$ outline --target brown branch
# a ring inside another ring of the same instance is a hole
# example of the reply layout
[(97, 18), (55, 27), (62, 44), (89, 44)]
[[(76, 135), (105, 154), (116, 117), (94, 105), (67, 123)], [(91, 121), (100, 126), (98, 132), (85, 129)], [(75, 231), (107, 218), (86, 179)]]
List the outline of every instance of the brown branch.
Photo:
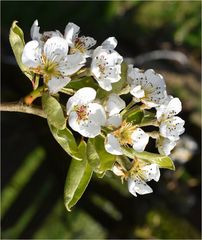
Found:
[(31, 114), (39, 116), (43, 118), (46, 118), (46, 115), (42, 109), (37, 106), (28, 106), (24, 104), (21, 102), (10, 102), (6, 103), (1, 103), (0, 106), (0, 111), (17, 112), (19, 112)]

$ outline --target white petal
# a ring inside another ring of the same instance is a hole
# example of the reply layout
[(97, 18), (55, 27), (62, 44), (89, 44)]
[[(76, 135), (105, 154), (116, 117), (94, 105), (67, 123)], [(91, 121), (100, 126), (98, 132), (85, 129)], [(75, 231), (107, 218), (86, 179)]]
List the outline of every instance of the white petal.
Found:
[(162, 136), (171, 140), (172, 141), (178, 140), (179, 139), (179, 135), (181, 135), (184, 131), (185, 130), (183, 126), (184, 126), (185, 121), (179, 117), (173, 117), (161, 122), (160, 127), (159, 126), (161, 136)]
[(130, 93), (134, 96), (135, 96), (135, 98), (139, 99), (144, 97), (145, 95), (145, 93), (143, 89), (141, 89), (141, 85), (139, 85), (134, 87), (132, 86), (131, 85), (131, 89)]
[(80, 125), (79, 123), (79, 129), (78, 131), (82, 136), (90, 138), (93, 138), (97, 136), (101, 133), (101, 129), (100, 125), (98, 125), (93, 122), (86, 121), (82, 122), (82, 120)]
[(39, 46), (39, 42), (35, 40), (28, 42), (25, 46), (23, 50), (22, 57), (22, 63), (29, 67), (35, 68), (41, 65), (41, 48)]
[(86, 61), (84, 56), (83, 55), (79, 53), (74, 53), (76, 54), (67, 55), (60, 63), (59, 61), (59, 65), (57, 69), (62, 73), (62, 75), (68, 76), (73, 74), (75, 73), (84, 66), (85, 61)]
[(159, 167), (157, 164), (149, 164), (151, 165), (147, 165), (142, 168), (143, 171), (146, 178), (145, 180), (147, 181), (151, 181), (152, 179), (156, 181), (156, 182), (159, 181), (160, 176), (160, 172)]
[(112, 169), (113, 173), (118, 176), (123, 176), (124, 174), (122, 170), (115, 165), (112, 167)]
[(100, 87), (105, 90), (107, 91), (111, 91), (112, 90), (112, 86), (110, 80), (108, 79), (102, 78), (104, 79), (97, 80)]
[(69, 83), (71, 79), (68, 77), (54, 77), (49, 80), (47, 86), (48, 84), (49, 92), (53, 94), (55, 94), (56, 93)]
[(105, 145), (105, 147), (106, 151), (114, 155), (123, 155), (123, 153), (121, 147), (121, 146), (118, 140), (114, 135), (110, 134), (108, 134), (106, 138)]
[(107, 126), (111, 126), (116, 127), (116, 128), (120, 126), (122, 122), (122, 116), (121, 118), (120, 114), (116, 114), (108, 118), (106, 124)]
[(88, 87), (86, 87), (78, 90), (73, 96), (69, 98), (66, 105), (67, 113), (68, 115), (69, 113), (75, 105), (85, 105), (91, 102), (95, 99), (96, 95), (96, 91), (92, 88)]
[(111, 95), (110, 93), (106, 106), (106, 110), (109, 114), (109, 116), (111, 116), (118, 113), (127, 106), (126, 105), (126, 104), (124, 100), (120, 98), (118, 94), (112, 93)]
[(103, 47), (107, 49), (114, 49), (117, 45), (117, 41), (115, 37), (110, 37), (106, 39), (102, 44)]
[(80, 38), (79, 36), (79, 39), (84, 45), (86, 49), (88, 49), (95, 45), (96, 44), (96, 40), (94, 38), (90, 37), (81, 36)]
[(171, 98), (171, 96), (168, 96), (168, 98), (167, 102), (162, 104), (157, 110), (157, 114), (156, 115), (158, 120), (169, 118), (170, 118), (178, 114), (182, 109), (182, 105), (180, 100), (178, 99), (180, 98)]
[(68, 43), (71, 44), (72, 44), (74, 40), (78, 35), (80, 28), (80, 27), (75, 24), (70, 22), (71, 23), (68, 23), (65, 29), (65, 31), (64, 36)]
[(89, 123), (92, 123), (96, 125), (103, 126), (106, 124), (106, 114), (104, 110), (103, 106), (97, 103), (90, 103), (88, 104), (89, 118)]
[(80, 126), (78, 120), (78, 116), (76, 112), (75, 111), (71, 111), (69, 115), (68, 120), (69, 125), (74, 131), (79, 132), (80, 128)]
[(128, 186), (129, 192), (135, 196), (137, 196), (136, 193), (137, 193), (141, 195), (152, 193), (153, 191), (150, 186), (147, 185), (144, 181), (139, 178), (131, 179), (130, 177), (128, 180)]
[(46, 42), (44, 46), (44, 54), (48, 60), (58, 63), (67, 55), (68, 51), (68, 44), (66, 40), (60, 37), (56, 37), (58, 36), (50, 38), (46, 41)]
[(149, 140), (149, 135), (146, 133), (140, 128), (136, 128), (133, 133), (131, 137), (132, 137), (133, 141), (133, 147), (135, 151), (140, 152), (144, 151), (145, 148)]
[(168, 156), (169, 154), (170, 156), (171, 151), (176, 145), (176, 141), (170, 141), (170, 140), (166, 138), (161, 137), (157, 139), (156, 144), (157, 147), (160, 154)]
[(55, 37), (59, 37), (63, 38), (63, 35), (59, 32), (61, 31), (55, 30), (57, 31), (47, 31), (43, 33), (43, 38), (45, 43), (49, 38)]
[(35, 40), (39, 41), (41, 37), (41, 34), (39, 33), (40, 27), (38, 25), (38, 20), (35, 20), (31, 28), (30, 33), (32, 39)]

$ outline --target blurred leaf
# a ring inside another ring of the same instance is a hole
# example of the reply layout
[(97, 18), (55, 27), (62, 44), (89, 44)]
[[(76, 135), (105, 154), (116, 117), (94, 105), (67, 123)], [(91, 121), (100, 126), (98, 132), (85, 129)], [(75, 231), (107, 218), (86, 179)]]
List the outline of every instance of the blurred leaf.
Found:
[(56, 128), (59, 129), (64, 129), (66, 125), (66, 120), (64, 116), (62, 108), (59, 102), (53, 97), (47, 93), (44, 93), (42, 96), (42, 107), (47, 116), (47, 118), (48, 122)]
[(84, 192), (91, 178), (93, 172), (91, 167), (88, 163), (86, 155), (86, 142), (82, 141), (79, 146), (79, 150), (83, 157), (82, 161), (77, 161), (73, 158), (70, 166), (68, 172), (65, 185), (64, 194), (64, 200), (66, 208), (69, 212), (71, 209), (77, 202), (80, 199)]
[(101, 173), (105, 172), (106, 170), (110, 170), (112, 167), (115, 161), (115, 156), (107, 152), (104, 147), (104, 139), (102, 136), (98, 136), (94, 138), (88, 140), (87, 149), (87, 153), (89, 164), (93, 167), (96, 172)]
[(17, 63), (19, 66), (22, 72), (32, 81), (34, 77), (34, 74), (30, 72), (29, 68), (27, 67), (23, 64), (21, 59), (23, 50), (25, 45), (24, 38), (24, 34), (21, 28), (17, 26), (17, 21), (14, 21), (10, 29), (9, 40), (14, 54), (16, 59)]
[(67, 128), (61, 130), (56, 128), (49, 123), (49, 127), (51, 132), (55, 139), (66, 152), (72, 157), (77, 160), (81, 160), (82, 158), (82, 156), (79, 151), (74, 136), (71, 131)]
[(146, 161), (150, 163), (154, 163), (159, 165), (160, 168), (164, 168), (172, 170), (175, 170), (175, 167), (173, 162), (171, 158), (167, 156), (162, 155), (148, 152), (144, 151), (145, 152), (136, 152), (134, 149), (126, 147), (123, 147), (124, 154), (130, 158), (133, 159), (136, 157), (139, 159)]

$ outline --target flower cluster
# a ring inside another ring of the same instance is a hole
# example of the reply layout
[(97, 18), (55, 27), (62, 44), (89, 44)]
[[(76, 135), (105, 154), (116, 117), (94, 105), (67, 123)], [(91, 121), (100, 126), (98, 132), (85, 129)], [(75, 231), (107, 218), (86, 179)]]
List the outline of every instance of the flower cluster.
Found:
[[(101, 45), (92, 50), (97, 41), (91, 37), (79, 36), (80, 27), (73, 23), (68, 23), (63, 34), (58, 31), (52, 31), (40, 33), (37, 19), (31, 29), (31, 36), (32, 40), (25, 45), (22, 54), (22, 63), (34, 74), (43, 79), (44, 91), (48, 91), (50, 95), (54, 95), (60, 91), (64, 93), (66, 88), (73, 83), (79, 82), (79, 87), (73, 88), (73, 95), (68, 98), (65, 110), (65, 114), (70, 128), (81, 135), (84, 140), (88, 142), (85, 138), (94, 139), (101, 137), (103, 140), (102, 145), (94, 146), (96, 158), (100, 150), (106, 155), (114, 156), (111, 171), (122, 179), (127, 181), (129, 192), (134, 195), (151, 193), (152, 189), (145, 183), (152, 180), (158, 181), (160, 177), (160, 172), (159, 167), (172, 168), (162, 161), (155, 160), (160, 158), (168, 160), (166, 156), (170, 155), (171, 151), (175, 146), (181, 135), (184, 131), (184, 121), (176, 115), (181, 111), (182, 107), (180, 100), (168, 95), (164, 78), (151, 69), (144, 71), (131, 65), (127, 65), (123, 63), (123, 58), (115, 49), (117, 45), (117, 41), (114, 37), (110, 37), (104, 41)], [(158, 158), (156, 153), (149, 153), (144, 150), (152, 139), (156, 142), (156, 146), (159, 153)], [(84, 79), (86, 76), (90, 82), (86, 87)], [(97, 171), (105, 172), (105, 169)], [(125, 65), (125, 71), (122, 70)]]

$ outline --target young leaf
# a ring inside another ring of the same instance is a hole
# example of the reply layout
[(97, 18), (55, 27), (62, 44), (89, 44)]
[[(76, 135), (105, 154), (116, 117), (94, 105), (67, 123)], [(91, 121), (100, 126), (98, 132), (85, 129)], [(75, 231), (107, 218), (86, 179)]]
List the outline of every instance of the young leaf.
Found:
[(64, 129), (66, 126), (66, 120), (64, 116), (62, 108), (59, 102), (53, 97), (47, 93), (44, 93), (42, 96), (42, 106), (45, 113), (46, 113), (48, 122), (56, 128), (59, 129)]
[(131, 148), (126, 147), (122, 147), (123, 151), (126, 156), (132, 159), (136, 157), (142, 160), (144, 160), (150, 163), (154, 163), (159, 165), (160, 168), (164, 168), (172, 170), (175, 170), (175, 167), (173, 162), (171, 158), (167, 156), (153, 153), (147, 152), (146, 151), (142, 152), (137, 152)]
[(17, 26), (17, 21), (14, 21), (10, 29), (9, 40), (13, 51), (16, 59), (17, 63), (19, 66), (22, 72), (32, 81), (34, 77), (34, 74), (31, 72), (30, 71), (28, 67), (27, 67), (23, 64), (21, 59), (23, 50), (25, 45), (24, 39), (24, 35), (22, 30), (21, 28)]
[(83, 194), (92, 176), (93, 171), (91, 167), (88, 163), (86, 155), (86, 144), (83, 140), (79, 146), (79, 150), (83, 157), (82, 161), (77, 161), (73, 158), (70, 166), (68, 172), (65, 185), (64, 194), (64, 200), (67, 211), (71, 211), (71, 208), (76, 204)]
[(55, 139), (66, 152), (72, 157), (77, 160), (82, 160), (82, 156), (78, 149), (77, 144), (75, 140), (74, 136), (71, 131), (67, 128), (61, 130), (56, 128), (49, 123), (49, 127), (52, 134)]
[(94, 169), (96, 172), (101, 173), (107, 170), (110, 170), (112, 167), (115, 161), (115, 156), (107, 152), (104, 147), (104, 139), (102, 136), (98, 136), (94, 138), (89, 140), (88, 142), (87, 149), (87, 154), (88, 160), (90, 164)]

